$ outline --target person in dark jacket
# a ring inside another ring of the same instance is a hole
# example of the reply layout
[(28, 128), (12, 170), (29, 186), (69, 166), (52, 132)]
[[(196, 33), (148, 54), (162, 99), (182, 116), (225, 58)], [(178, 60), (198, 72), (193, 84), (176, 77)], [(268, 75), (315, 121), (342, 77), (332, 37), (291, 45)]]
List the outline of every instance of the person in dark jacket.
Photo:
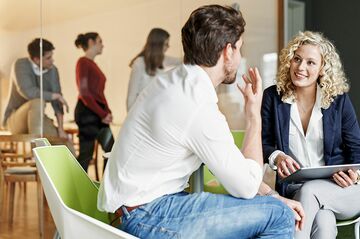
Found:
[(359, 172), (352, 170), (335, 173), (331, 179), (321, 180), (314, 180), (304, 183), (289, 184), (279, 183), (279, 179), (285, 178), (301, 167), (314, 167), (326, 165), (336, 165), (356, 163), (360, 163), (360, 131), (355, 112), (347, 92), (349, 88), (339, 56), (333, 44), (320, 33), (306, 31), (299, 33), (281, 52), (279, 70), (275, 84), (264, 91), (261, 114), (262, 114), (262, 141), (265, 160), (273, 169), (277, 170), (277, 178), (276, 189), (284, 196), (298, 200), (304, 207), (306, 218), (303, 230), (296, 232), (295, 238), (335, 238), (337, 233), (336, 224), (336, 219), (347, 219), (360, 215), (360, 204), (349, 203), (360, 196), (360, 185), (355, 185), (359, 180)]

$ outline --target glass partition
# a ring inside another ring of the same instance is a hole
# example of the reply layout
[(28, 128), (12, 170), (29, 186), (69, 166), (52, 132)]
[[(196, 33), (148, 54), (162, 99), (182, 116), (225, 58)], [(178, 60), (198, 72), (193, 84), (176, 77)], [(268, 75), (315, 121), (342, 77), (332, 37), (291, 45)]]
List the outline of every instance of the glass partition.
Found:
[[(63, 97), (69, 105), (69, 112), (64, 112), (64, 123), (74, 122), (74, 112), (78, 96), (75, 75), (76, 62), (85, 53), (80, 49), (76, 48), (74, 42), (79, 33), (96, 32), (101, 36), (104, 47), (102, 54), (96, 57), (95, 61), (106, 77), (105, 95), (112, 112), (115, 135), (127, 114), (126, 102), (130, 72), (129, 62), (143, 49), (149, 31), (155, 27), (163, 28), (169, 32), (170, 36), (169, 48), (165, 54), (182, 59), (181, 28), (193, 10), (202, 5), (214, 3), (209, 1), (176, 0), (172, 1), (162, 0), (155, 1), (137, 0), (127, 0), (121, 1), (113, 0), (97, 1), (93, 0), (79, 1), (35, 0), (19, 1), (3, 0), (1, 6), (4, 18), (1, 23), (1, 48), (2, 55), (0, 61), (1, 91), (1, 112), (5, 110), (10, 84), (10, 73), (11, 65), (17, 58), (29, 56), (26, 49), (28, 43), (33, 39), (40, 36), (40, 23), (42, 19), (42, 32), (43, 38), (50, 41), (54, 46), (53, 54), (54, 64), (58, 71)], [(256, 66), (260, 68), (260, 72), (265, 72), (264, 63), (264, 55), (277, 52), (277, 8), (278, 0), (262, 1), (247, 1), (243, 0), (233, 1), (227, 1), (223, 0), (216, 3), (235, 6), (241, 10), (247, 23), (243, 37), (245, 42), (242, 49), (243, 63), (239, 71), (239, 75), (246, 73), (246, 69), (251, 66)], [(48, 103), (44, 113), (54, 120), (55, 124), (57, 120), (52, 106)], [(237, 94), (236, 88), (218, 90), (223, 93), (228, 91)], [(42, 16), (40, 7), (42, 3)]]
[[(27, 48), (29, 43), (35, 38), (40, 36), (40, 1), (38, 0), (19, 1), (3, 0), (0, 4), (0, 14), (2, 17), (0, 24), (0, 50), (1, 54), (0, 59), (0, 102), (1, 122), (6, 124), (4, 114), (6, 119), (11, 118), (11, 122), (7, 120), (11, 125), (15, 133), (22, 133), (24, 124), (19, 118), (23, 116), (12, 117), (15, 109), (22, 104), (25, 98), (29, 97), (22, 92), (18, 91), (16, 95), (14, 93), (19, 86), (16, 82), (15, 78), (23, 78), (18, 73), (18, 77), (15, 73), (22, 71), (30, 66), (28, 61), (29, 57)], [(21, 85), (27, 84), (27, 81), (22, 80)], [(36, 55), (40, 54), (38, 51)]]

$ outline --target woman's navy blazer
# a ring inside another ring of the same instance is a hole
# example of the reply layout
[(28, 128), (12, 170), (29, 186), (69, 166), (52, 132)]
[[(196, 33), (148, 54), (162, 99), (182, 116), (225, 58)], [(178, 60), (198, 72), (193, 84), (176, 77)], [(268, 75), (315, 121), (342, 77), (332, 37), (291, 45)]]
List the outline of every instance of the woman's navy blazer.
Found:
[[(360, 131), (355, 112), (348, 94), (345, 93), (336, 97), (328, 109), (322, 109), (324, 149), (324, 157), (325, 165), (334, 165), (356, 163), (360, 163)], [(261, 111), (262, 119), (262, 141), (264, 161), (267, 162), (270, 155), (276, 150), (280, 150), (289, 155), (289, 134), (290, 112), (291, 105), (281, 101), (281, 96), (277, 94), (276, 86), (271, 86), (264, 91)], [(277, 179), (276, 189), (284, 196), (284, 185), (279, 184)]]

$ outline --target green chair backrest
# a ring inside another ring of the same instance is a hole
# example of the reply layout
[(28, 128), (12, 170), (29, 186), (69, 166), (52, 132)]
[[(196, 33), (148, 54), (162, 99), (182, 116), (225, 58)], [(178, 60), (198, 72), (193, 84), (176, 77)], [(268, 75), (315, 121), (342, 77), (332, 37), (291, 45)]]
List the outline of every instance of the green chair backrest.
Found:
[[(226, 190), (209, 170), (205, 165), (204, 167), (204, 191), (209, 192), (221, 194), (229, 194)], [(235, 130), (237, 131), (231, 131), (232, 135), (233, 135), (234, 141), (237, 147), (241, 150), (245, 134), (245, 131), (239, 130)]]
[(50, 147), (37, 148), (36, 150), (39, 156), (40, 161), (42, 162), (48, 174), (65, 204), (66, 205), (71, 208), (103, 222), (109, 225), (110, 221), (108, 214), (97, 209), (97, 200), (98, 188), (91, 180), (81, 166), (68, 149), (64, 146), (48, 146)]

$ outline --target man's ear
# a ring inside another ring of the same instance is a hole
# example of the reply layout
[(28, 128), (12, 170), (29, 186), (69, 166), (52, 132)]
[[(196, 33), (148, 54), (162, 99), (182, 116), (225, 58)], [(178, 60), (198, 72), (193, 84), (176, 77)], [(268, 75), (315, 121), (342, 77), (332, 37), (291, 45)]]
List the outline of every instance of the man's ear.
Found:
[(231, 44), (229, 43), (228, 42), (223, 51), (225, 61), (231, 60), (234, 52), (234, 49), (233, 49)]

